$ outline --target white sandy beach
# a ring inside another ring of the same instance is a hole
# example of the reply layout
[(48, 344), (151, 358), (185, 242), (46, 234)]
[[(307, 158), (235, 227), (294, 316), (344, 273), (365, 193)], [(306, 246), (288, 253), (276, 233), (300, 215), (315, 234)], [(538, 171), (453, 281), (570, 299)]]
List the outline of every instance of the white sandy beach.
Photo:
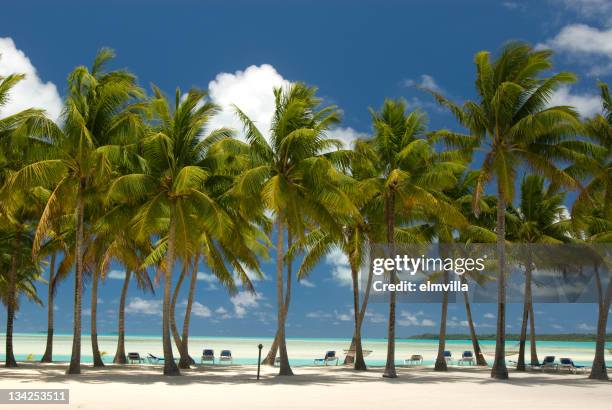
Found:
[(585, 375), (534, 372), (522, 373), (512, 372), (509, 381), (497, 381), (490, 379), (488, 370), (472, 368), (453, 368), (447, 373), (434, 372), (431, 368), (400, 368), (398, 380), (383, 379), (381, 367), (372, 368), (367, 372), (355, 372), (346, 367), (302, 367), (295, 369), (296, 377), (276, 377), (277, 369), (262, 366), (262, 380), (256, 381), (256, 366), (204, 366), (184, 372), (184, 376), (171, 378), (160, 376), (160, 366), (134, 365), (121, 367), (109, 366), (99, 371), (84, 366), (82, 375), (69, 377), (64, 374), (66, 364), (21, 364), (19, 369), (0, 369), (0, 388), (45, 388), (68, 388), (70, 392), (70, 405), (3, 405), (2, 408), (137, 409), (242, 409), (293, 408), (316, 409), (322, 408), (347, 409), (409, 408), (427, 409), (451, 408), (462, 409), (516, 409), (525, 408), (558, 409), (609, 409), (612, 402), (612, 382), (599, 382), (588, 380)]

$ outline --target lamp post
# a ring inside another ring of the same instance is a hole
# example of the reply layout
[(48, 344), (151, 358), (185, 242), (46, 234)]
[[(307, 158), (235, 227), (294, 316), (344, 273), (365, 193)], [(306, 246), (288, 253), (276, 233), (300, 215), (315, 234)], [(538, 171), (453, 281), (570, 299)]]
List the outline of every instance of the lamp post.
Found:
[(263, 346), (264, 345), (260, 344), (258, 346), (259, 351), (258, 354), (257, 371), (257, 380), (261, 379), (260, 378), (260, 371), (261, 357), (261, 353)]

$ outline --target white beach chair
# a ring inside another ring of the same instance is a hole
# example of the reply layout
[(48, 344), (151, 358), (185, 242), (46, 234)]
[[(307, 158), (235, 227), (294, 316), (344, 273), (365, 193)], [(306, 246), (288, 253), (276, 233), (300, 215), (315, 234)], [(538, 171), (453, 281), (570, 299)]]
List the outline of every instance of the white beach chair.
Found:
[(410, 359), (406, 359), (404, 360), (404, 364), (408, 366), (413, 366), (422, 365), (423, 361), (423, 359), (422, 355), (419, 355), (415, 354), (410, 357)]

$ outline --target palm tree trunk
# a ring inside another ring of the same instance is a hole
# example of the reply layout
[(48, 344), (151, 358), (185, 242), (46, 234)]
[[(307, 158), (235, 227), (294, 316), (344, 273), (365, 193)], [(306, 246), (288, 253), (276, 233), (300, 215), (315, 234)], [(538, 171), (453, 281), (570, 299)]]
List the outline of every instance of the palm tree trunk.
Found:
[(167, 265), (164, 274), (164, 292), (163, 301), (162, 324), (162, 336), (164, 359), (164, 365), (163, 374), (167, 376), (173, 376), (180, 375), (180, 371), (174, 360), (170, 335), (170, 309), (171, 283), (172, 272), (174, 265), (175, 250), (176, 230), (176, 204), (172, 201), (170, 212), (170, 222), (168, 238)]
[(282, 213), (279, 213), (277, 220), (277, 247), (276, 251), (277, 289), (278, 311), (278, 347), (280, 355), (280, 363), (279, 376), (285, 376), (294, 375), (289, 364), (286, 346), (285, 331), (285, 321), (286, 317), (283, 296), (283, 277), (284, 241), (284, 229), (282, 219)]
[(7, 307), (6, 339), (6, 352), (5, 367), (9, 368), (18, 367), (14, 356), (13, 347), (13, 338), (14, 316), (16, 304), (16, 286), (18, 263), (18, 256), (20, 244), (20, 233), (17, 231), (15, 239), (13, 254), (11, 258), (11, 265), (9, 273), (8, 284)]
[(126, 364), (127, 360), (125, 352), (125, 308), (127, 293), (131, 276), (131, 271), (126, 270), (120, 298), (118, 318), (118, 337), (117, 348), (113, 363), (118, 364)]
[(180, 368), (188, 369), (191, 365), (195, 365), (195, 362), (193, 358), (189, 356), (188, 347), (188, 341), (190, 318), (193, 302), (197, 277), (197, 273), (199, 260), (199, 254), (196, 254), (194, 258), (194, 263), (191, 276), (188, 296), (183, 325), (182, 336), (182, 351), (179, 363)]
[(175, 287), (170, 304), (170, 327), (172, 336), (175, 344), (179, 352), (179, 355), (183, 356), (182, 349), (182, 342), (178, 332), (178, 329), (176, 325), (175, 313), (178, 296), (188, 269), (187, 261), (183, 262), (181, 273)]
[(101, 357), (99, 349), (97, 334), (97, 294), (99, 282), (99, 272), (94, 272), (93, 279), (91, 298), (91, 338), (93, 358), (93, 367), (105, 367)]
[[(446, 328), (448, 305), (448, 291), (445, 290), (443, 293), (443, 299), (442, 303), (441, 316), (439, 336), (438, 351), (436, 360), (434, 370), (439, 371), (447, 371), (447, 365), (446, 360), (444, 355), (446, 338)], [(443, 276), (444, 284), (447, 285), (449, 280), (449, 276), (447, 271), (445, 269)]]
[(595, 355), (590, 374), (588, 379), (608, 380), (607, 367), (606, 369), (605, 354), (606, 330), (609, 310), (612, 297), (612, 278), (610, 279), (605, 296), (602, 291), (602, 286), (598, 268), (599, 267), (595, 266), (596, 281), (598, 289), (598, 310), (597, 333)]
[(83, 241), (84, 237), (83, 232), (84, 226), (84, 200), (83, 193), (85, 185), (84, 180), (80, 180), (77, 196), (77, 202), (75, 215), (76, 223), (75, 255), (76, 259), (75, 276), (74, 301), (73, 338), (70, 364), (66, 374), (80, 374), (81, 370), (80, 366), (81, 352), (81, 337), (82, 325), (81, 321), (82, 307), (82, 285), (83, 263)]
[[(466, 310), (466, 318), (467, 320), (475, 356), (476, 356), (476, 362), (478, 366), (489, 366), (482, 352), (477, 336), (472, 316), (471, 307), (468, 292), (464, 291), (463, 293)], [(463, 275), (461, 277), (461, 282), (465, 284), (465, 279)]]
[(529, 313), (531, 309), (532, 294), (531, 293), (532, 271), (532, 264), (530, 252), (531, 251), (527, 250), (527, 259), (525, 275), (525, 286), (524, 305), (519, 345), (519, 354), (516, 371), (526, 371), (525, 360), (525, 355), (527, 332), (527, 326), (529, 317)]
[(491, 378), (502, 379), (508, 379), (508, 374), (505, 359), (505, 329), (506, 323), (505, 316), (506, 310), (505, 301), (506, 297), (505, 284), (505, 210), (506, 208), (505, 195), (501, 186), (498, 181), (497, 216), (497, 227), (496, 225), (497, 241), (498, 275), (498, 303), (496, 340), (495, 357), (491, 373)]
[[(361, 338), (361, 325), (360, 318), (359, 295), (358, 273), (359, 269), (351, 260), (351, 271), (353, 290), (354, 318), (355, 323), (354, 334), (350, 349), (354, 352), (354, 369), (362, 371), (367, 370), (367, 367), (364, 359)], [(350, 357), (347, 354), (347, 359)]]
[(529, 320), (530, 324), (530, 339), (531, 361), (531, 365), (536, 366), (540, 364), (537, 354), (536, 339), (535, 326), (535, 322), (533, 306), (533, 300), (530, 304)]
[(54, 290), (56, 255), (55, 251), (51, 257), (49, 272), (47, 307), (48, 325), (46, 344), (45, 351), (41, 359), (41, 363), (51, 363), (53, 354), (53, 344), (54, 322)]
[[(286, 321), (291, 298), (292, 276), (292, 261), (288, 261), (287, 268), (287, 290), (285, 294), (283, 309), (283, 313)], [(277, 329), (274, 340), (268, 353), (264, 359), (262, 360), (262, 364), (274, 366), (278, 350), (279, 330)], [(292, 242), (291, 235), (288, 231), (288, 241), (290, 247)]]
[[(388, 340), (387, 358), (383, 377), (392, 378), (397, 378), (395, 366), (395, 326), (396, 296), (395, 292), (389, 292), (389, 311), (388, 334), (387, 338)], [(385, 203), (385, 212), (387, 240), (390, 257), (394, 257), (395, 252), (394, 241), (395, 213), (395, 194), (392, 192), (387, 195)], [(390, 284), (396, 284), (396, 273), (393, 269), (390, 273)]]

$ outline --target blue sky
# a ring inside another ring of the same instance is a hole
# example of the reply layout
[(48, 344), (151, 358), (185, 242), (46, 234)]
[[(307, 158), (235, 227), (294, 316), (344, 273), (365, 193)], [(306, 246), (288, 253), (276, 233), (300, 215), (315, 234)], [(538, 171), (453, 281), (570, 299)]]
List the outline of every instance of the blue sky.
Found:
[[(0, 75), (19, 70), (29, 76), (2, 114), (32, 105), (46, 108), (52, 116), (60, 112), (68, 72), (78, 65), (90, 63), (97, 49), (107, 45), (117, 51), (116, 67), (126, 67), (136, 73), (143, 87), (153, 82), (168, 92), (193, 86), (211, 89), (212, 98), (223, 107), (235, 102), (264, 127), (269, 118), (271, 86), (297, 80), (318, 86), (320, 95), (343, 110), (345, 120), (333, 135), (348, 142), (370, 131), (368, 107), (378, 108), (386, 97), (404, 97), (413, 108), (420, 107), (429, 112), (431, 128), (456, 128), (454, 119), (414, 86), (420, 83), (438, 89), (457, 101), (473, 97), (473, 55), (480, 50), (497, 51), (507, 40), (518, 39), (554, 48), (556, 70), (572, 70), (579, 75), (579, 82), (558, 92), (552, 100), (575, 105), (585, 116), (597, 112), (598, 102), (595, 85), (598, 78), (609, 82), (612, 76), (612, 4), (604, 0), (551, 0), (535, 2), (484, 1), (419, 1), (403, 2), (295, 1), (175, 2), (145, 1), (66, 2), (25, 1), (3, 4), (0, 16)], [(257, 296), (241, 292), (231, 297), (207, 276), (204, 268), (198, 282), (192, 332), (199, 335), (272, 336), (275, 324), (275, 300), (272, 264), (264, 263), (267, 279), (256, 282)], [(351, 337), (351, 293), (346, 281), (346, 266), (336, 253), (319, 265), (307, 283), (295, 285), (288, 326), (288, 337)], [(596, 305), (540, 305), (536, 318), (540, 332), (592, 331), (596, 317)], [(159, 287), (155, 295), (143, 294), (132, 284), (128, 298), (127, 333), (158, 334), (160, 326)], [(438, 331), (439, 305), (403, 305), (399, 308), (399, 336)], [(118, 265), (100, 290), (99, 327), (102, 333), (115, 331), (121, 271)], [(60, 286), (56, 312), (56, 332), (70, 333), (72, 318), (72, 277)], [(18, 332), (36, 332), (46, 329), (45, 308), (23, 302), (15, 327)], [(371, 305), (364, 331), (365, 337), (382, 337), (385, 332), (385, 305)], [(479, 332), (493, 332), (495, 305), (477, 305), (474, 309)], [(450, 332), (467, 332), (463, 305), (451, 306)], [(516, 331), (521, 306), (510, 306), (508, 315), (509, 331)], [(214, 124), (237, 125), (231, 114), (225, 109)], [(85, 314), (89, 306), (88, 293), (84, 301)], [(90, 327), (86, 314), (84, 329)]]

